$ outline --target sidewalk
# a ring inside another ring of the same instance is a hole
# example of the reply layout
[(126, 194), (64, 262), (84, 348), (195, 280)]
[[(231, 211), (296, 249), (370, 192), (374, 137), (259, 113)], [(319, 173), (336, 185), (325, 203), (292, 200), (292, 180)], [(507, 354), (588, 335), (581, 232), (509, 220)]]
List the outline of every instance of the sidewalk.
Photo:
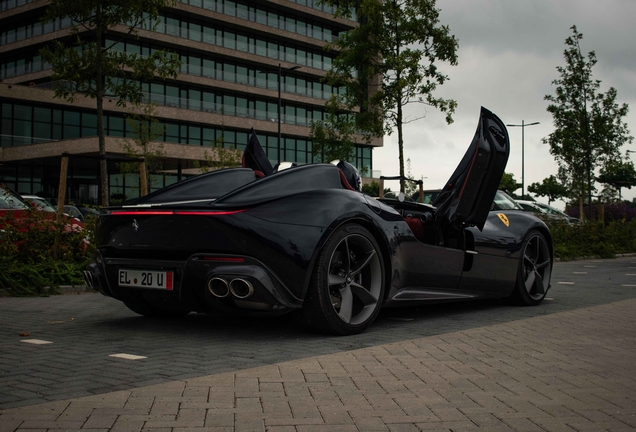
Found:
[(636, 431), (636, 299), (618, 302), (445, 334), (287, 362), (229, 373), (224, 373), (111, 393), (0, 411), (0, 432), (20, 430), (163, 431), (266, 431), (270, 432), (351, 431), (430, 431)]

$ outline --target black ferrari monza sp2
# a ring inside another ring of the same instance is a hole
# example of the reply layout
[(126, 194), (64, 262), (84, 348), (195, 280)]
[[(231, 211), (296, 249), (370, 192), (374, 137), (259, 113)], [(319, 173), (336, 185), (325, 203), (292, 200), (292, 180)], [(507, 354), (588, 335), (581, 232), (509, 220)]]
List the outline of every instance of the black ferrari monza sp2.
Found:
[(519, 211), (491, 211), (493, 200), (509, 156), (509, 139), (505, 126), (498, 117), (482, 107), (478, 129), (464, 157), (433, 205), (385, 199), (378, 200), (353, 189), (340, 169), (332, 164), (310, 164), (274, 172), (254, 134), (243, 155), (243, 168), (219, 170), (193, 177), (107, 211), (97, 219), (95, 256), (85, 272), (87, 283), (103, 294), (121, 300), (131, 310), (145, 316), (179, 317), (192, 311), (259, 314), (266, 315), (294, 312), (301, 323), (319, 330), (339, 334), (359, 334), (374, 321), (381, 308), (432, 302), (492, 297), (505, 298), (522, 305), (539, 305), (550, 287), (553, 252), (550, 231), (544, 223), (530, 213)]

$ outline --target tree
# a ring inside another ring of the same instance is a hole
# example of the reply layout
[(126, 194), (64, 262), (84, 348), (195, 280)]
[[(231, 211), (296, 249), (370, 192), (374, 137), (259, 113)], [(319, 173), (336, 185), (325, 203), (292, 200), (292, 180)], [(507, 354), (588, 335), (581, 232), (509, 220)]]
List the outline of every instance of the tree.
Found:
[[(379, 197), (379, 184), (377, 181), (373, 180), (370, 185), (364, 184), (366, 185), (362, 185), (362, 192), (373, 197)], [(392, 192), (390, 188), (384, 188), (384, 195), (391, 194)]]
[[(155, 106), (152, 104), (147, 104), (140, 107), (140, 109), (129, 114), (125, 120), (134, 137), (130, 140), (123, 140), (122, 146), (127, 157), (145, 160), (146, 184), (152, 187), (153, 181), (153, 175), (159, 173), (163, 168), (167, 155), (162, 143), (153, 143), (161, 136), (163, 136), (165, 129), (165, 125), (159, 121), (155, 115)], [(137, 173), (141, 175), (138, 162), (122, 162), (117, 164), (121, 173)]]
[[(336, 17), (351, 17), (351, 12), (355, 10), (361, 18), (359, 26), (340, 34), (329, 47), (339, 50), (331, 69), (326, 76), (327, 83), (345, 89), (338, 97), (342, 106), (352, 112), (360, 108), (352, 118), (355, 123), (355, 130), (363, 132), (368, 136), (380, 136), (393, 133), (393, 128), (397, 129), (400, 170), (400, 177), (405, 175), (403, 124), (417, 119), (406, 119), (403, 108), (410, 103), (420, 103), (437, 108), (446, 113), (446, 122), (451, 123), (456, 105), (455, 101), (434, 96), (435, 90), (449, 78), (438, 69), (438, 62), (449, 62), (452, 66), (457, 64), (458, 41), (450, 32), (449, 28), (439, 24), (439, 13), (434, 0), (323, 0), (336, 8)], [(400, 189), (405, 191), (405, 182), (401, 180)]]
[(194, 166), (198, 168), (201, 173), (205, 173), (212, 169), (218, 169), (240, 167), (241, 165), (241, 152), (235, 149), (234, 143), (228, 148), (225, 147), (225, 140), (223, 134), (211, 142), (214, 148), (214, 157), (206, 150), (203, 157), (204, 158), (203, 162), (198, 161), (194, 161)]
[(563, 198), (568, 196), (568, 189), (563, 184), (559, 182), (556, 176), (552, 175), (542, 180), (541, 184), (537, 182), (528, 185), (528, 192), (532, 193), (539, 197), (543, 196), (548, 198), (548, 204), (558, 199)]
[(552, 114), (555, 130), (543, 142), (550, 144), (550, 151), (559, 165), (559, 175), (566, 179), (568, 188), (576, 195), (580, 197), (580, 203), (582, 207), (582, 197), (587, 195), (589, 204), (592, 200), (594, 174), (597, 169), (621, 160), (620, 147), (632, 141), (627, 125), (621, 120), (629, 113), (627, 104), (620, 105), (616, 102), (617, 92), (613, 87), (605, 94), (599, 92), (600, 81), (592, 79), (592, 69), (597, 61), (593, 50), (586, 58), (581, 51), (582, 34), (578, 32), (576, 26), (571, 26), (572, 35), (565, 40), (567, 47), (564, 51), (566, 65), (557, 67), (560, 77), (552, 82), (556, 87), (555, 95), (546, 95), (544, 99), (550, 102), (546, 110)]
[(325, 105), (325, 121), (311, 121), (310, 139), (312, 139), (312, 149), (316, 159), (322, 162), (327, 162), (338, 159), (350, 162), (355, 158), (355, 137), (356, 127), (355, 120), (351, 117), (355, 114), (348, 114), (336, 96), (332, 96)]
[(510, 173), (504, 173), (500, 181), (498, 189), (505, 191), (509, 195), (514, 197), (514, 192), (522, 186), (520, 182), (519, 184), (514, 178), (514, 174)]
[(106, 35), (118, 38), (117, 42), (132, 34), (136, 34), (138, 28), (149, 25), (156, 21), (161, 8), (174, 4), (174, 0), (114, 0), (106, 2), (98, 0), (50, 0), (44, 18), (49, 23), (57, 18), (70, 17), (74, 23), (68, 45), (58, 41), (40, 51), (44, 61), (51, 64), (53, 71), (52, 80), (61, 80), (71, 85), (58, 85), (55, 90), (55, 96), (73, 102), (79, 94), (96, 100), (97, 118), (97, 131), (99, 143), (101, 189), (101, 204), (107, 206), (109, 201), (104, 122), (103, 101), (106, 93), (117, 99), (117, 106), (125, 106), (127, 102), (135, 105), (142, 102), (143, 96), (140, 81), (153, 79), (156, 75), (162, 78), (176, 77), (180, 62), (178, 56), (164, 51), (156, 51), (146, 56), (114, 50), (116, 43), (105, 44)]
[(631, 161), (624, 162), (620, 161), (611, 163), (601, 169), (600, 174), (596, 180), (604, 184), (608, 185), (617, 190), (619, 202), (621, 199), (621, 188), (626, 187), (630, 190), (632, 186), (636, 186), (636, 169)]
[[(418, 183), (416, 182), (414, 177), (411, 172), (411, 161), (409, 157), (406, 162), (407, 168), (407, 172), (406, 176), (410, 181), (405, 181), (405, 188), (404, 192), (407, 197), (411, 197), (417, 192), (419, 192), (420, 187)], [(422, 176), (420, 176), (420, 180), (424, 181)]]

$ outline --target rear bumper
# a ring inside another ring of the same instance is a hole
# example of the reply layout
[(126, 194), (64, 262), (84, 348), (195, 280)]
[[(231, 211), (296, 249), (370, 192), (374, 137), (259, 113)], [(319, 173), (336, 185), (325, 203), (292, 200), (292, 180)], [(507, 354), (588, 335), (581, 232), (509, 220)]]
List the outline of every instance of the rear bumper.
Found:
[[(217, 310), (231, 311), (244, 309), (260, 311), (281, 311), (302, 307), (302, 300), (293, 295), (278, 276), (268, 267), (259, 260), (248, 256), (209, 254), (194, 254), (184, 261), (152, 260), (104, 257), (97, 251), (92, 262), (86, 267), (85, 276), (87, 284), (105, 295), (124, 301), (137, 301), (141, 299), (155, 303), (170, 304), (181, 309), (186, 308), (193, 311), (206, 312)], [(173, 289), (167, 290), (119, 286), (119, 269), (169, 271), (173, 273)]]

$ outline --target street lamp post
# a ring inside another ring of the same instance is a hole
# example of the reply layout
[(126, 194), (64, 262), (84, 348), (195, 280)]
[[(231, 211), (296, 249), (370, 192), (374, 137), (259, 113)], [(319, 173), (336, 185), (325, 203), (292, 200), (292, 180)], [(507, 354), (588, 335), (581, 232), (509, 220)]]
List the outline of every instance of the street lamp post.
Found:
[(278, 114), (277, 118), (278, 122), (278, 142), (277, 146), (278, 156), (278, 163), (280, 164), (282, 160), (281, 159), (281, 108), (282, 103), (281, 102), (281, 77), (284, 73), (292, 70), (296, 70), (301, 68), (301, 66), (295, 66), (288, 68), (282, 69), (280, 62), (278, 65)]
[(537, 125), (541, 123), (535, 122), (527, 124), (522, 119), (522, 124), (508, 124), (505, 126), (512, 127), (522, 127), (522, 193), (521, 195), (523, 200), (525, 197), (525, 162), (524, 157), (525, 159), (524, 136), (524, 131), (526, 126)]

